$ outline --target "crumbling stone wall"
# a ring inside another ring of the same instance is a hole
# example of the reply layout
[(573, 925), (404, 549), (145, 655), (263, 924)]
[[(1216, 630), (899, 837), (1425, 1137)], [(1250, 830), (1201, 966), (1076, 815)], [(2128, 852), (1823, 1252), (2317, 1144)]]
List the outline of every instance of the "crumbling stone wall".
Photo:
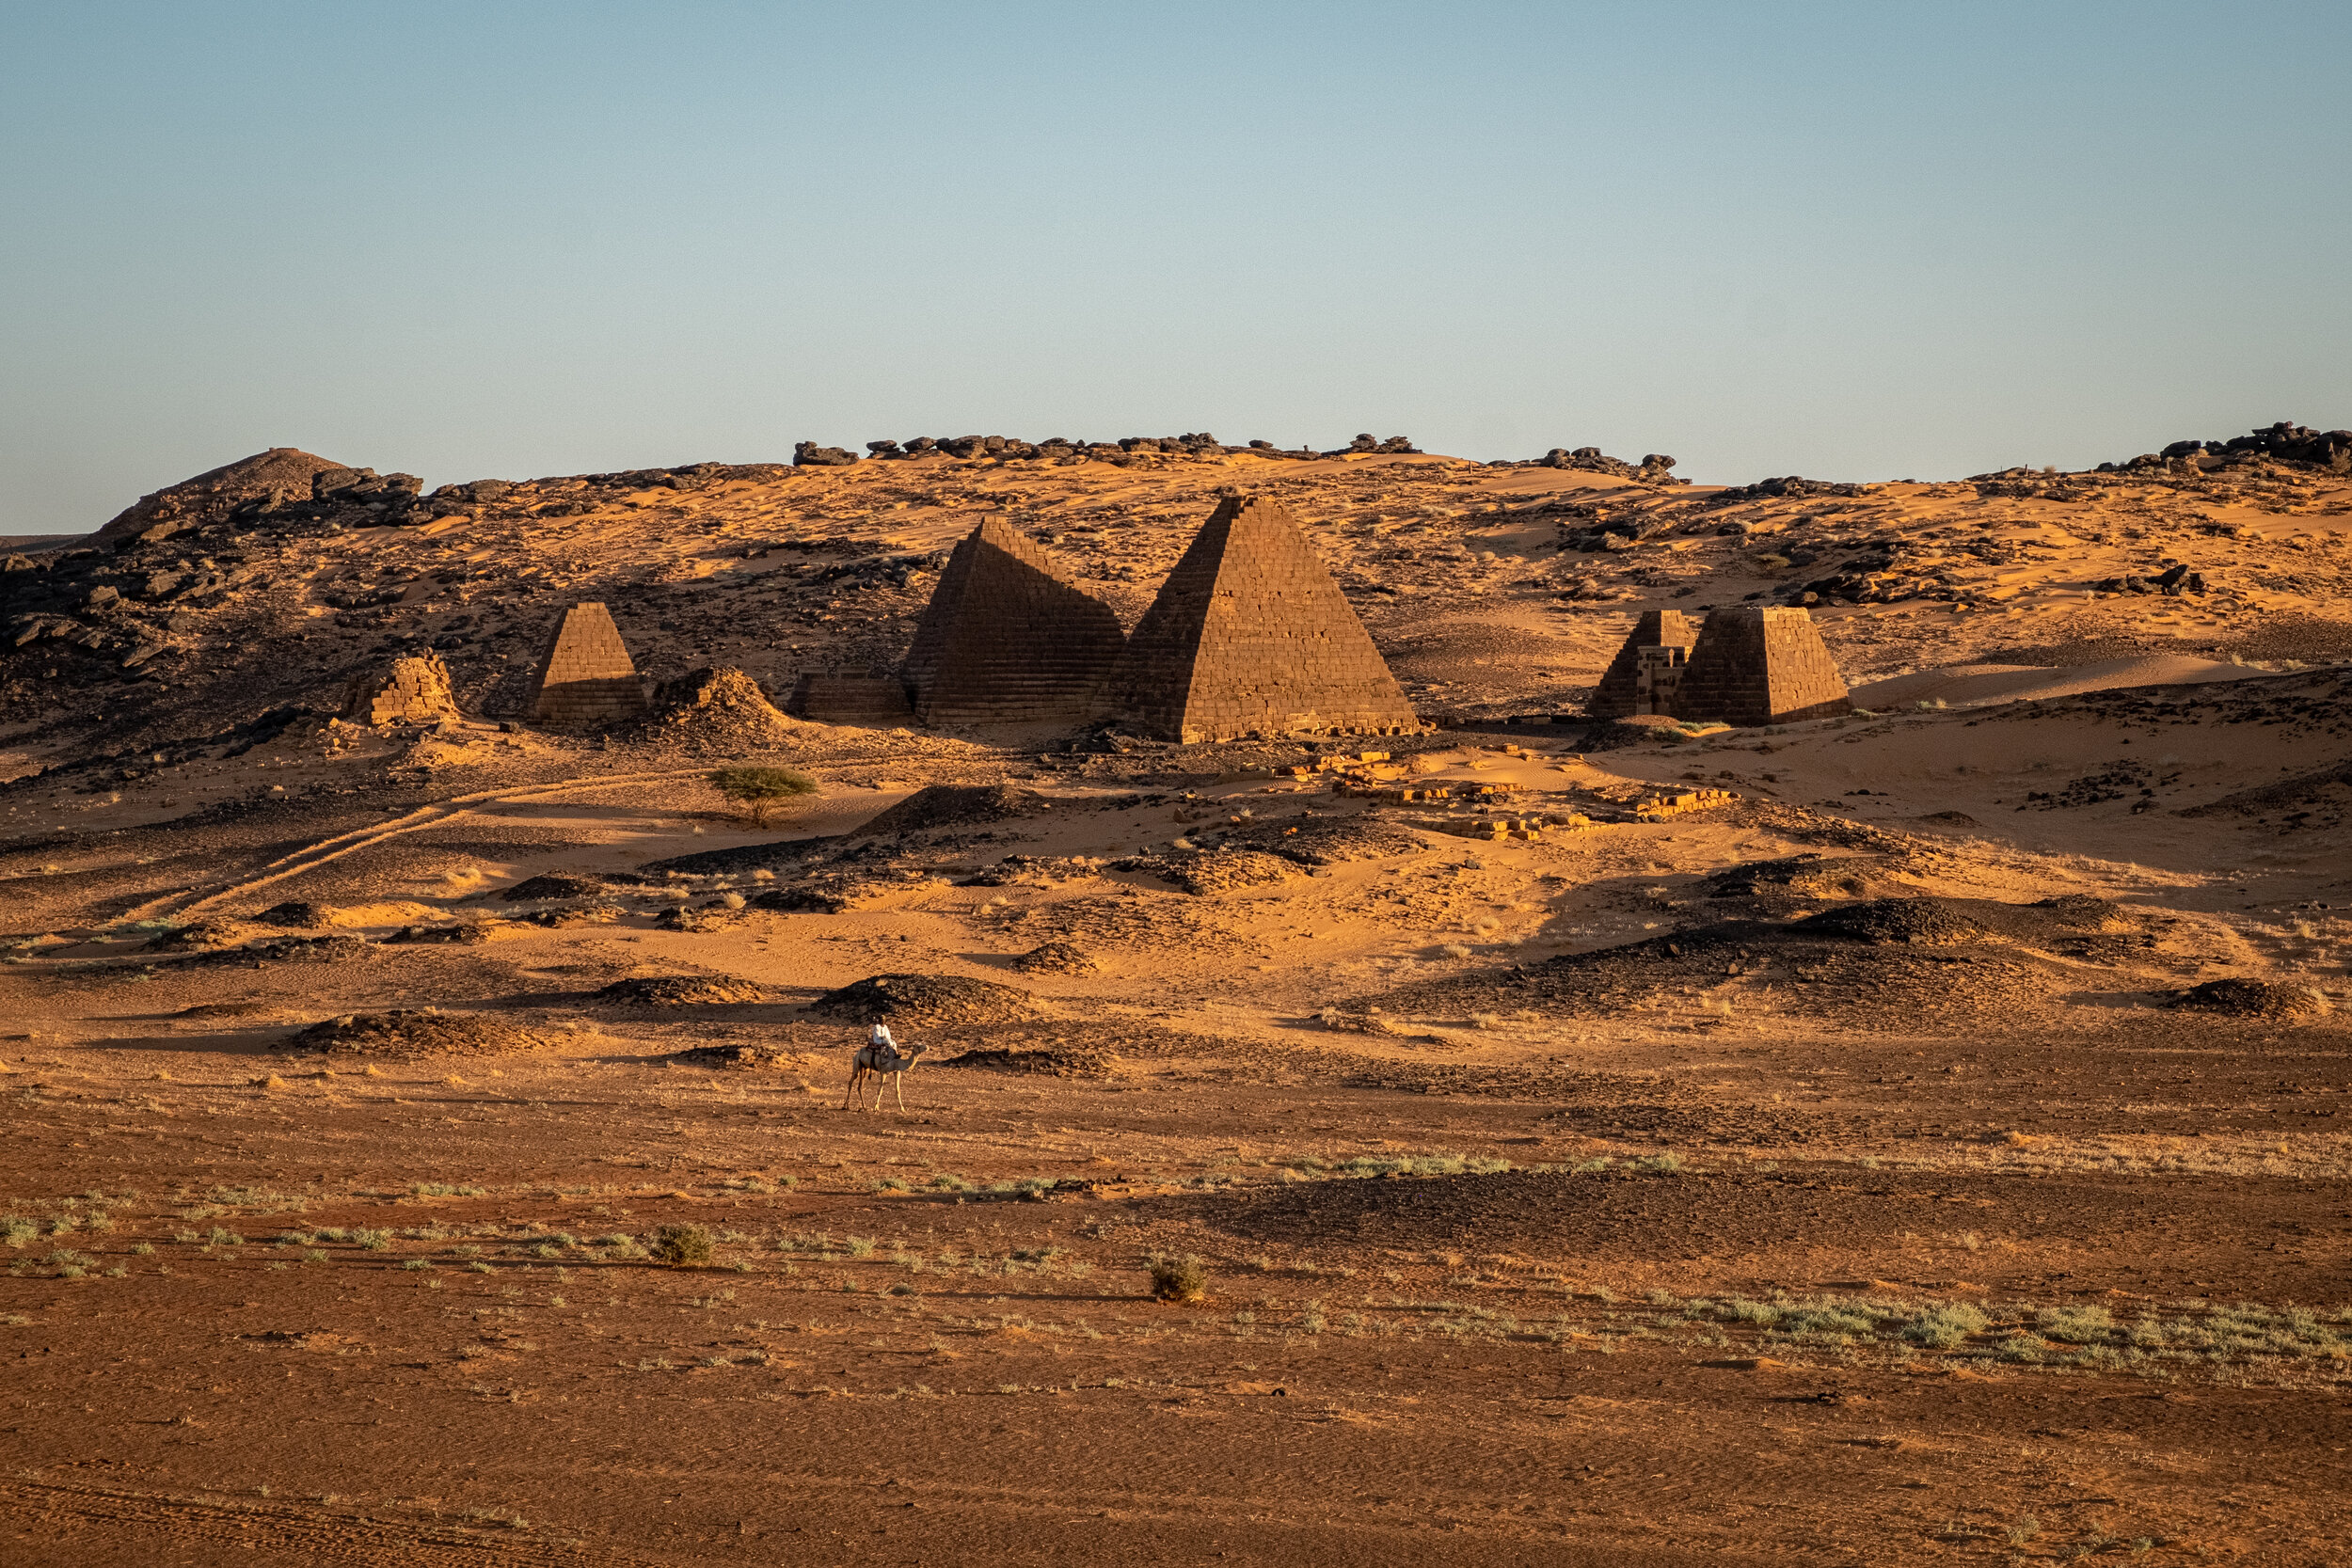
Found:
[(1643, 714), (1676, 712), (1675, 698), (1698, 631), (1691, 617), (1677, 610), (1644, 611), (1603, 675), (1586, 707), (1589, 718), (1613, 720)]
[(904, 687), (895, 675), (801, 674), (786, 705), (787, 714), (817, 723), (893, 726), (909, 725), (914, 719)]
[(385, 673), (357, 676), (347, 689), (341, 717), (356, 723), (381, 725), (403, 722), (430, 723), (459, 716), (447, 664), (437, 654), (429, 651), (417, 656), (396, 658)]

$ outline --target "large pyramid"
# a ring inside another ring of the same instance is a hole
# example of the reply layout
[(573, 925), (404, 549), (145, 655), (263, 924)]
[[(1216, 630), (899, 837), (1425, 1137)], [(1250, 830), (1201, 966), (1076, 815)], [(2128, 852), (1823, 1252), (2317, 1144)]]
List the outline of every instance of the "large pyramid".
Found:
[(1420, 722), (1363, 627), (1287, 510), (1275, 499), (1231, 498), (1221, 502), (1198, 534), (1129, 638), (1111, 686), (1117, 708), (1155, 736), (1184, 742), (1231, 738), (1253, 734), (1393, 733), (1417, 730)]
[(532, 721), (548, 724), (606, 724), (640, 717), (647, 710), (644, 692), (629, 654), (604, 603), (581, 603), (567, 610), (551, 634), (541, 659), (530, 712)]
[(1678, 685), (1674, 710), (1681, 718), (1755, 726), (1829, 717), (1851, 711), (1847, 687), (1808, 612), (1797, 608), (1737, 607), (1709, 610)]
[(1587, 715), (1596, 720), (1676, 712), (1675, 700), (1696, 633), (1690, 617), (1677, 610), (1643, 612), (1603, 675), (1587, 705)]
[(900, 672), (915, 716), (929, 724), (1077, 723), (1099, 714), (1103, 688), (1123, 646), (1124, 637), (1111, 608), (1067, 582), (1051, 555), (993, 514), (958, 545), (927, 608)]

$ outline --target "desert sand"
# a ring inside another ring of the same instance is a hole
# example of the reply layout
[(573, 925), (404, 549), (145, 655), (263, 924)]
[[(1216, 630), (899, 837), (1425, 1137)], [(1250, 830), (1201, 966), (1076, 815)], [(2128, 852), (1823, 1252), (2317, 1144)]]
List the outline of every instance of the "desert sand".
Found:
[[(379, 507), (147, 502), (104, 535), (12, 558), (0, 615), (0, 1092), (8, 1098), (0, 1344), (10, 1357), (8, 1562), (1244, 1562), (1651, 1563), (2343, 1560), (2351, 1373), (2352, 476), (2271, 457), (1860, 486), (1670, 484), (1660, 468), (1491, 466), (1422, 453), (1270, 456), (1232, 449), (692, 467), (383, 495)], [(604, 602), (648, 684), (725, 666), (781, 705), (802, 677), (892, 670), (955, 542), (1000, 513), (1132, 626), (1221, 493), (1276, 497), (1297, 515), (1427, 727), (1421, 735), (1160, 743), (1120, 725), (952, 729), (811, 721), (735, 687), (606, 729), (526, 721), (539, 641), (569, 605)], [(1860, 711), (1806, 724), (1584, 723), (1581, 705), (1638, 611), (1806, 600)], [(383, 726), (342, 719), (346, 686), (427, 647), (447, 663), (454, 717)], [(842, 1105), (850, 1054), (877, 1016), (924, 1052), (876, 1109)], [(789, 767), (817, 785), (755, 826), (706, 782), (720, 766)], [(1191, 1258), (1201, 1294), (1162, 1300), (1152, 1271)]]

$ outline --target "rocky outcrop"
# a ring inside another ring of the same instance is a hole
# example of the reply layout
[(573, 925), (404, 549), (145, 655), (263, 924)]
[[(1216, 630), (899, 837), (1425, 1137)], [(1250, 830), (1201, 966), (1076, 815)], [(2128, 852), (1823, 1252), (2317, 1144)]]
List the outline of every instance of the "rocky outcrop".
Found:
[(314, 499), (321, 479), (338, 482), (340, 476), (365, 473), (294, 448), (270, 449), (199, 475), (141, 498), (98, 531), (97, 540), (111, 544), (136, 539), (160, 540), (182, 531), (223, 520), (248, 503)]
[(2171, 442), (2155, 453), (2145, 453), (2122, 463), (2101, 463), (2094, 471), (2110, 472), (2194, 467), (2203, 471), (2238, 462), (2264, 459), (2306, 465), (2337, 473), (2352, 472), (2352, 430), (2320, 431), (2284, 420), (2218, 443), (2193, 439)]

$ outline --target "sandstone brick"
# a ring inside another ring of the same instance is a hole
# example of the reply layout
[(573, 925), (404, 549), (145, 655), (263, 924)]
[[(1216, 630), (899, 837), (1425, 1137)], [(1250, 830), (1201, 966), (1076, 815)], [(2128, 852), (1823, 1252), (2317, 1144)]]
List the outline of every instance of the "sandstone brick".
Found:
[(383, 674), (358, 676), (347, 689), (341, 717), (351, 721), (372, 725), (409, 722), (428, 723), (459, 716), (447, 666), (438, 655), (428, 651), (419, 656), (399, 657)]
[(914, 720), (903, 685), (895, 675), (802, 674), (787, 702), (786, 710), (791, 716), (818, 722), (834, 724), (901, 726)]

